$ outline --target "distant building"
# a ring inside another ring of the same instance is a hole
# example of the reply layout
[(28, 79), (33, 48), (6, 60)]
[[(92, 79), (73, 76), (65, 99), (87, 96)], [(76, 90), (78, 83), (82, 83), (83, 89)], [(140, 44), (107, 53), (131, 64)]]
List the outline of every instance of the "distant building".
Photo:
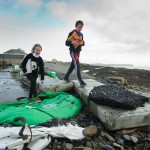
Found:
[(22, 60), (26, 54), (23, 50), (19, 49), (13, 49), (9, 50), (5, 52), (2, 54), (0, 54), (0, 65), (10, 65), (19, 64)]

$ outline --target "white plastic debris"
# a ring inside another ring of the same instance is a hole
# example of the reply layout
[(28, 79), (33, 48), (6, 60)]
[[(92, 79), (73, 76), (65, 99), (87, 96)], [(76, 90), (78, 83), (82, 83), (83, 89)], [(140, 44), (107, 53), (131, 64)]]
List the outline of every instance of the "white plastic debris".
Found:
[[(80, 140), (84, 138), (84, 136), (82, 132), (85, 129), (80, 127), (79, 127), (76, 125), (68, 124), (67, 126), (63, 125), (64, 126), (53, 127), (49, 128), (45, 127), (39, 127), (31, 128), (31, 132), (27, 125), (25, 125), (25, 129), (23, 131), (23, 136), (26, 136), (26, 138), (22, 138), (19, 134), (22, 128), (23, 127), (11, 127), (3, 128), (5, 127), (0, 127), (0, 148), (7, 149), (5, 148), (12, 149), (16, 148), (18, 150), (22, 150), (22, 149), (25, 143), (29, 143), (28, 148), (32, 150), (41, 150), (47, 146), (51, 141), (51, 136), (56, 137), (65, 137), (69, 139), (76, 140)], [(31, 133), (32, 131), (32, 135), (31, 137)]]

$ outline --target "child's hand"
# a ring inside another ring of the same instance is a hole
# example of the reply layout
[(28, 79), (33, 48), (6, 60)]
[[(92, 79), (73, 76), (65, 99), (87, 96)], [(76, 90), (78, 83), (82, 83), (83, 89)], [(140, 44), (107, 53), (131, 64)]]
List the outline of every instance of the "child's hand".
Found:
[(41, 84), (44, 84), (44, 80), (41, 80)]
[(77, 41), (73, 41), (72, 44), (75, 46), (79, 46), (79, 43)]

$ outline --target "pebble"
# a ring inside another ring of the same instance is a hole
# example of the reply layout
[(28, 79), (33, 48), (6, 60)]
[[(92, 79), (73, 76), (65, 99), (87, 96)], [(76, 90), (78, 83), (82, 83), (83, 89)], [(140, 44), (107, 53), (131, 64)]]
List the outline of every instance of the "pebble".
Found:
[(138, 141), (138, 138), (134, 136), (131, 136), (131, 140), (135, 143), (139, 142)]
[(91, 148), (92, 147), (92, 143), (88, 141), (86, 142), (86, 146)]
[(106, 134), (107, 139), (112, 142), (115, 142), (115, 139), (111, 136), (108, 134)]
[(68, 150), (72, 150), (73, 149), (73, 145), (69, 143), (66, 143), (66, 149)]
[(116, 147), (120, 148), (122, 146), (116, 143), (113, 143), (113, 146)]
[(122, 146), (121, 145), (120, 150), (124, 150), (126, 149)]
[(106, 141), (105, 143), (106, 145), (110, 145), (111, 147), (112, 143), (111, 141)]
[(119, 134), (115, 134), (115, 140), (118, 141), (123, 137)]
[(107, 134), (105, 131), (101, 130), (101, 134), (102, 136), (106, 136)]
[(82, 150), (93, 150), (90, 148), (85, 148)]
[(100, 142), (104, 142), (105, 141), (103, 137), (100, 135), (99, 134), (98, 139)]
[(123, 145), (124, 144), (124, 140), (123, 139), (119, 139), (117, 142), (118, 144)]
[(128, 141), (131, 141), (131, 137), (128, 135), (123, 135), (124, 139)]
[(83, 135), (88, 137), (92, 137), (96, 135), (98, 130), (97, 131), (97, 127), (93, 125), (91, 125), (87, 127), (83, 130)]
[(116, 150), (114, 148), (108, 145), (104, 145), (100, 148), (103, 148), (105, 150)]

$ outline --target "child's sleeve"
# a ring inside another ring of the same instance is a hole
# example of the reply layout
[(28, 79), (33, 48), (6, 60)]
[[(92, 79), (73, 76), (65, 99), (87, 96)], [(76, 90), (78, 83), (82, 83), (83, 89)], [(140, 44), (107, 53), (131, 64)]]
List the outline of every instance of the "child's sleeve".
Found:
[(84, 38), (83, 37), (83, 33), (82, 36), (83, 44), (80, 46), (84, 46), (85, 44)]
[(27, 71), (26, 66), (27, 62), (29, 59), (29, 55), (28, 55), (23, 59), (22, 64), (23, 73), (26, 73)]
[(68, 42), (68, 38), (74, 33), (72, 32), (70, 32), (65, 43), (66, 46), (71, 46), (72, 44), (69, 40)]
[(41, 76), (41, 80), (44, 80), (44, 63), (42, 58), (40, 58), (39, 67), (39, 73)]

